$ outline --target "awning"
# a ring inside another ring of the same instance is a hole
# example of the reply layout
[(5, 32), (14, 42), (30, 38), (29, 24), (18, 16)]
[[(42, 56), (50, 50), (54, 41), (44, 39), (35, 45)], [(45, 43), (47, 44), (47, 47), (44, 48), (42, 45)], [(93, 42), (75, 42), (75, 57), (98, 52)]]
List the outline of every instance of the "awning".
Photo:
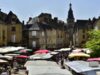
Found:
[(8, 63), (8, 61), (0, 59), (0, 63)]
[(54, 56), (49, 53), (45, 54), (35, 54), (30, 56), (29, 58), (32, 59), (48, 59), (52, 57), (52, 56)]
[(28, 56), (24, 55), (18, 55), (20, 56), (16, 56), (16, 58), (30, 58)]
[(88, 58), (87, 61), (100, 61), (100, 57), (98, 58)]
[(38, 50), (33, 53), (41, 53), (39, 54), (45, 53), (49, 53), (49, 50), (44, 49)]
[(55, 50), (59, 52), (64, 51), (70, 51), (72, 49), (70, 48), (62, 48), (58, 50)]
[(90, 57), (90, 55), (85, 53), (79, 52), (77, 53), (71, 53), (67, 56), (70, 58), (77, 57)]

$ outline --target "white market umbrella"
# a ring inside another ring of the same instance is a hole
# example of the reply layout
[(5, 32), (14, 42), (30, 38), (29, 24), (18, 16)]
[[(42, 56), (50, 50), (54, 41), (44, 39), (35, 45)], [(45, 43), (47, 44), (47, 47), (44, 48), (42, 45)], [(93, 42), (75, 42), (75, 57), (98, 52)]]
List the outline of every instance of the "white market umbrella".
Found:
[(57, 51), (70, 51), (72, 49), (70, 48), (61, 48), (61, 49)]
[(0, 63), (7, 63), (8, 61), (0, 59)]
[(52, 57), (52, 56), (54, 56), (49, 53), (45, 54), (43, 57), (42, 55), (42, 59), (48, 59)]
[(49, 54), (54, 55), (55, 55), (59, 53), (60, 52), (56, 52), (54, 51)]

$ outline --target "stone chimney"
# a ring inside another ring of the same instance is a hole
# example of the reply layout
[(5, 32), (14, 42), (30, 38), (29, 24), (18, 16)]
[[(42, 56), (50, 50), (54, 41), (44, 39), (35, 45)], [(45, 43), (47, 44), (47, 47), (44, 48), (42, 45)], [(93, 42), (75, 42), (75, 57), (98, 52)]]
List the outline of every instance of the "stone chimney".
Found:
[(58, 20), (58, 18), (56, 17), (54, 17), (54, 22), (57, 22)]
[(23, 19), (22, 23), (24, 26), (25, 23)]
[(32, 17), (29, 17), (29, 21), (32, 20)]

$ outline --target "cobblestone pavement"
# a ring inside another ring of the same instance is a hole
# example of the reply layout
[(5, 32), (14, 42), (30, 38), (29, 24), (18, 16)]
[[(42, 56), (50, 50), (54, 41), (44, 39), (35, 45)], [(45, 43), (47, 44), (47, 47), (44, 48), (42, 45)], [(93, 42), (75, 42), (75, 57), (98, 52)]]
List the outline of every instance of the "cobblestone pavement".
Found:
[(27, 75), (25, 71), (26, 70), (19, 70), (18, 73), (15, 74), (12, 70), (12, 74), (10, 75)]

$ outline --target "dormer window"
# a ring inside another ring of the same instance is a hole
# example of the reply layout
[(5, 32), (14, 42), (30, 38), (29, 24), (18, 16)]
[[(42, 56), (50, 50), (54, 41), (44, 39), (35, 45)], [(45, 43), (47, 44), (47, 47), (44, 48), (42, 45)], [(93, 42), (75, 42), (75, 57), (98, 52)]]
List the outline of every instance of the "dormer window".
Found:
[(16, 28), (14, 27), (12, 27), (11, 31), (16, 31)]
[(97, 25), (95, 28), (95, 30), (98, 30), (99, 29)]
[(36, 31), (32, 31), (32, 36), (36, 36)]

